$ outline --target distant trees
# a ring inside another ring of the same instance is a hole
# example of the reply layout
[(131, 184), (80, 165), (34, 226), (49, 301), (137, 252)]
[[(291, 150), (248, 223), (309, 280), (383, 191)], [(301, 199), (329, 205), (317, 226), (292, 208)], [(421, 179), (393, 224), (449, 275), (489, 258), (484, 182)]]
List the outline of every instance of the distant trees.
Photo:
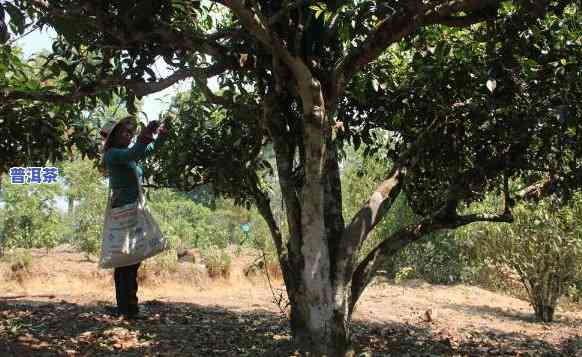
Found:
[(1, 198), (3, 205), (0, 209), (0, 237), (2, 237), (2, 245), (1, 249), (14, 247), (29, 248), (52, 248), (62, 241), (63, 219), (54, 204), (56, 197), (62, 193), (62, 189), (58, 184), (42, 185), (17, 185), (7, 184), (2, 187)]

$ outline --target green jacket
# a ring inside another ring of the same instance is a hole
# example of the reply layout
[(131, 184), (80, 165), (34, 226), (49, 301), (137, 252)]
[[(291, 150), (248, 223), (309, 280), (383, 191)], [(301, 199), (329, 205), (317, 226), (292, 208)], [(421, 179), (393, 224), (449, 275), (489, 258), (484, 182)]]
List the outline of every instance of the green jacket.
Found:
[(111, 207), (117, 207), (137, 201), (138, 197), (138, 185), (136, 177), (143, 183), (143, 169), (135, 162), (145, 158), (153, 154), (156, 149), (161, 143), (161, 139), (156, 139), (155, 141), (147, 145), (137, 142), (131, 147), (124, 149), (112, 148), (107, 151), (104, 156), (105, 163), (109, 177), (110, 186), (113, 193), (111, 201)]

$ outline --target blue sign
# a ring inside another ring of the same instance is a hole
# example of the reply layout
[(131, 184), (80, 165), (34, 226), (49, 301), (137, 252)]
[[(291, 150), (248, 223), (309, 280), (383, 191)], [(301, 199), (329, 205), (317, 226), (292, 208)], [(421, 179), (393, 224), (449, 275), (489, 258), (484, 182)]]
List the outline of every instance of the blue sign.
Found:
[(246, 233), (250, 231), (250, 223), (244, 223), (240, 225), (240, 226), (242, 230), (242, 231)]
[(13, 167), (9, 169), (10, 182), (13, 184), (45, 184), (56, 183), (58, 178), (58, 168), (54, 167)]

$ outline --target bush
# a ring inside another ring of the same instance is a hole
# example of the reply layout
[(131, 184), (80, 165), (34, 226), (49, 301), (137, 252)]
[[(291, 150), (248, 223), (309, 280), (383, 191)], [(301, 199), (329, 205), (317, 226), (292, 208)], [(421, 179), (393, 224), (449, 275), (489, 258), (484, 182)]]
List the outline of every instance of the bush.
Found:
[(25, 271), (29, 271), (32, 264), (32, 256), (29, 251), (25, 250), (23, 251), (19, 251), (5, 257), (5, 260), (9, 263), (11, 271), (17, 271), (21, 270)]
[(173, 274), (177, 273), (179, 270), (179, 263), (176, 254), (170, 251), (166, 251), (150, 259), (143, 261), (138, 271), (138, 282), (154, 285), (166, 280)]
[(105, 209), (105, 203), (103, 198), (106, 194), (99, 200), (95, 199), (91, 200), (84, 200), (70, 217), (72, 221), (71, 225), (72, 229), (72, 242), (75, 247), (85, 254), (86, 259), (90, 259), (92, 256), (96, 256), (100, 253), (101, 247), (101, 237), (103, 226), (103, 217)]
[(481, 256), (486, 257), (494, 264), (499, 273), (509, 268), (519, 277), (530, 303), (534, 309), (536, 317), (542, 321), (552, 321), (559, 298), (567, 293), (567, 289), (576, 281), (579, 265), (582, 259), (582, 231), (578, 221), (582, 214), (582, 196), (577, 195), (574, 203), (569, 206), (559, 207), (557, 201), (548, 199), (534, 204), (530, 203), (522, 204), (514, 208), (515, 223), (511, 224), (478, 224), (468, 228), (473, 240), (478, 240), (477, 248), (481, 250)]
[(460, 281), (463, 267), (462, 254), (462, 248), (452, 234), (441, 233), (434, 235), (430, 235), (417, 242), (411, 244), (403, 249), (392, 259), (393, 271), (399, 271), (405, 267), (411, 267), (415, 270), (416, 278), (420, 278), (430, 283), (437, 284), (448, 284)]
[(216, 246), (210, 246), (202, 252), (203, 258), (205, 260), (208, 271), (208, 273), (211, 278), (215, 278), (219, 277), (228, 278), (230, 275), (231, 258), (229, 254), (225, 250), (220, 248)]
[(568, 287), (567, 296), (574, 302), (578, 303), (582, 302), (582, 282), (577, 282)]
[(152, 191), (148, 203), (153, 215), (160, 226), (162, 233), (168, 237), (171, 248), (193, 247), (202, 249), (214, 245), (224, 248), (228, 245), (230, 238), (230, 234), (225, 216), (226, 213), (221, 211), (213, 211), (209, 208), (192, 201), (192, 198), (185, 194), (178, 193), (167, 189)]
[[(0, 215), (3, 219), (0, 223), (0, 236), (2, 240), (3, 248), (52, 248), (62, 242), (63, 237), (62, 232), (63, 220), (54, 206), (54, 201), (59, 194), (61, 190), (59, 185), (15, 185), (10, 184), (1, 186), (1, 192), (3, 196), (4, 207), (0, 207)], [(9, 180), (1, 179), (9, 182)]]
[(409, 280), (413, 279), (417, 276), (416, 271), (414, 267), (405, 267), (401, 269), (395, 274), (395, 284), (399, 284), (407, 280)]
[(10, 270), (9, 273), (9, 280), (16, 280), (21, 283), (22, 283), (31, 270), (32, 262), (32, 256), (28, 250), (20, 250), (6, 255), (1, 259), (8, 264)]

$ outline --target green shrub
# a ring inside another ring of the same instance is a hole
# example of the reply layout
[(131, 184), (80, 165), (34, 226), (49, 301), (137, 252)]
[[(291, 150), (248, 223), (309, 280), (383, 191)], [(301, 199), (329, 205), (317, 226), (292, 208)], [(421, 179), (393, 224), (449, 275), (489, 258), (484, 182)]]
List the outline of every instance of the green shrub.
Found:
[(417, 278), (420, 278), (430, 283), (439, 284), (447, 284), (460, 281), (463, 267), (462, 254), (461, 247), (453, 235), (444, 233), (434, 235), (430, 235), (420, 240), (409, 245), (403, 249), (392, 259), (393, 271), (398, 271), (404, 267), (413, 267)]
[(207, 267), (209, 276), (213, 278), (219, 277), (228, 278), (230, 274), (231, 261), (231, 257), (225, 250), (220, 248), (216, 246), (211, 246), (204, 250), (203, 249), (202, 255)]
[(142, 265), (138, 271), (138, 282), (154, 285), (166, 281), (169, 276), (178, 272), (179, 270), (179, 264), (175, 252), (169, 250), (143, 262)]
[(151, 192), (148, 204), (162, 231), (168, 237), (171, 248), (179, 248), (185, 246), (199, 248), (203, 249), (211, 245), (215, 245), (223, 248), (227, 247), (231, 237), (228, 228), (228, 220), (225, 216), (229, 213), (218, 210), (214, 211), (204, 205), (194, 202), (188, 195), (165, 189)]
[[(63, 225), (63, 220), (54, 206), (54, 201), (61, 192), (60, 186), (55, 184), (47, 185), (22, 185), (6, 184), (1, 187), (4, 205), (0, 210), (0, 215), (3, 219), (0, 226), (3, 248), (52, 248), (59, 244), (63, 239), (62, 229)], [(8, 179), (3, 178), (2, 182), (9, 182)]]
[(395, 275), (395, 284), (399, 284), (407, 280), (409, 280), (413, 279), (417, 277), (417, 275), (416, 271), (414, 267), (402, 267)]
[(69, 218), (71, 221), (72, 238), (71, 243), (78, 249), (85, 254), (86, 259), (99, 255), (101, 247), (101, 237), (103, 226), (103, 221), (105, 209), (105, 205), (100, 202), (104, 200), (105, 192), (99, 201), (95, 198), (90, 200), (88, 199), (82, 201), (75, 211)]
[(6, 262), (9, 267), (8, 275), (8, 279), (12, 280), (16, 280), (22, 283), (31, 271), (32, 263), (33, 261), (32, 256), (28, 250), (20, 250), (20, 249), (7, 254), (2, 257), (2, 261)]
[(582, 283), (578, 282), (569, 286), (567, 291), (567, 295), (573, 302), (580, 303), (582, 300)]
[(511, 224), (477, 224), (467, 229), (479, 250), (482, 257), (487, 257), (495, 266), (498, 272), (502, 272), (509, 267), (519, 278), (538, 319), (544, 321), (552, 321), (554, 312), (560, 297), (566, 294), (568, 287), (575, 283), (582, 259), (582, 229), (579, 225), (579, 219), (582, 215), (582, 195), (576, 195), (573, 205), (559, 207), (557, 201), (549, 199), (535, 203), (527, 203), (514, 207), (515, 222)]
[(31, 253), (27, 250), (18, 250), (11, 254), (7, 254), (2, 260), (8, 263), (12, 271), (21, 270), (29, 271), (32, 264), (32, 257)]

